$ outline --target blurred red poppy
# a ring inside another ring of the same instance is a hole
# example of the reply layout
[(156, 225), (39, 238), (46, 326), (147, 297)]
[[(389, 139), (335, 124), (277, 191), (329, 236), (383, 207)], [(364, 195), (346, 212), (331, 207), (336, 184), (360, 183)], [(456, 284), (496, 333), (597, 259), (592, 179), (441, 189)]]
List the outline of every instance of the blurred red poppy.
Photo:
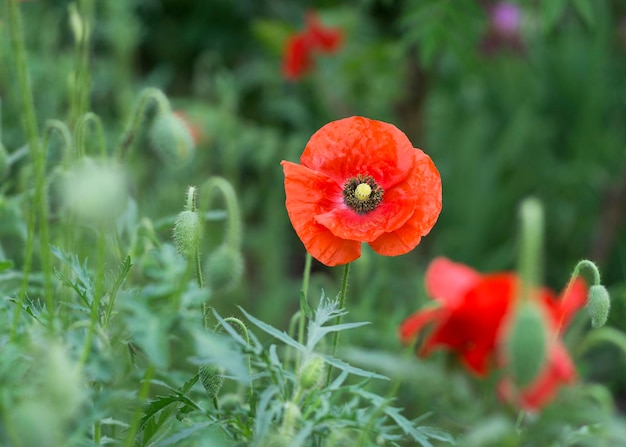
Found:
[(283, 73), (286, 78), (292, 80), (298, 79), (306, 73), (313, 65), (313, 55), (318, 52), (332, 53), (340, 47), (342, 40), (342, 33), (340, 29), (324, 27), (315, 12), (308, 12), (305, 19), (306, 27), (302, 32), (293, 35), (288, 38), (286, 42), (283, 61)]
[(419, 149), (414, 148), (404, 133), (391, 124), (356, 116), (332, 122), (324, 126), (313, 135), (306, 146), (298, 164), (282, 161), (285, 176), (286, 208), (294, 229), (311, 255), (322, 263), (331, 266), (348, 263), (361, 256), (361, 242), (367, 242), (379, 254), (390, 256), (405, 254), (414, 248), (433, 226), (441, 210), (441, 181), (439, 173), (430, 158)]
[[(506, 360), (502, 349), (507, 325), (515, 308), (519, 279), (515, 273), (500, 273), (483, 275), (464, 265), (455, 263), (445, 258), (436, 258), (427, 269), (425, 281), (427, 293), (437, 302), (437, 306), (416, 312), (402, 323), (399, 330), (400, 339), (405, 342), (414, 338), (428, 325), (432, 325), (432, 331), (427, 335), (419, 351), (419, 355), (426, 356), (437, 348), (443, 347), (455, 352), (470, 371), (479, 376), (485, 376), (493, 366), (503, 365)], [(526, 409), (538, 409), (549, 401), (560, 384), (570, 382), (575, 379), (575, 369), (566, 350), (557, 337), (561, 328), (566, 326), (575, 312), (584, 305), (587, 295), (587, 286), (583, 280), (577, 279), (566, 290), (559, 300), (549, 289), (541, 288), (531, 295), (539, 304), (546, 319), (546, 325), (550, 334), (547, 350), (547, 358), (543, 368), (533, 382), (521, 389), (508, 377), (500, 383), (500, 391), (503, 397)]]

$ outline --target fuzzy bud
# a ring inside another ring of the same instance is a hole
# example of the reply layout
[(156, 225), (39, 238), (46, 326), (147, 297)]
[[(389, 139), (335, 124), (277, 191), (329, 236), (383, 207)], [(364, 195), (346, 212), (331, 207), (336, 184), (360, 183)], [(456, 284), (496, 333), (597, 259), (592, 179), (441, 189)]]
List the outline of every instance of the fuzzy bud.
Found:
[(607, 289), (602, 285), (597, 284), (590, 287), (586, 307), (591, 319), (592, 327), (597, 328), (602, 327), (607, 321), (610, 309), (610, 298)]
[(280, 428), (280, 434), (288, 436), (292, 436), (296, 433), (297, 429), (297, 425), (302, 416), (300, 409), (298, 405), (290, 401), (289, 401), (284, 404), (283, 409), (283, 415), (282, 422)]
[(541, 310), (537, 304), (531, 301), (521, 302), (514, 316), (508, 332), (506, 350), (509, 370), (517, 386), (522, 388), (528, 385), (538, 376), (546, 361), (547, 343), (547, 330), (544, 317)]
[(318, 386), (322, 384), (324, 378), (325, 366), (325, 361), (320, 355), (315, 355), (310, 358), (302, 365), (298, 379), (301, 387), (304, 389), (310, 389)]
[(8, 152), (3, 144), (0, 141), (0, 180), (4, 179), (7, 175), (9, 171), (9, 156)]
[(204, 364), (199, 369), (200, 380), (204, 388), (207, 395), (210, 399), (216, 399), (222, 387), (224, 381), (223, 377), (224, 369), (213, 364)]
[(151, 145), (164, 162), (175, 167), (180, 167), (185, 165), (192, 159), (195, 152), (195, 146), (193, 138), (188, 127), (180, 117), (170, 111), (158, 113), (151, 127), (149, 136)]
[(99, 223), (114, 220), (126, 207), (128, 198), (126, 177), (119, 166), (109, 162), (101, 162), (86, 158), (82, 158), (68, 174), (63, 182), (62, 189), (63, 202), (68, 210), (77, 217), (87, 223)]
[(200, 242), (202, 235), (202, 225), (201, 220), (197, 212), (186, 210), (179, 213), (176, 220), (173, 232), (173, 236), (178, 252), (185, 256), (189, 257), (195, 254)]
[(233, 289), (239, 282), (243, 274), (244, 264), (242, 255), (240, 251), (223, 244), (210, 254), (206, 262), (205, 269), (208, 285), (215, 291), (228, 291)]

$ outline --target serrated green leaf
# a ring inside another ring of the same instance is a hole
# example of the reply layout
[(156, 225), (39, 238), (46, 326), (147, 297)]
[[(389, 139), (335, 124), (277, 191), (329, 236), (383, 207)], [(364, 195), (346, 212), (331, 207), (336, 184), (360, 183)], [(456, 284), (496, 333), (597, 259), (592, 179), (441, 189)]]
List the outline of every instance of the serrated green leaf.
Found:
[(364, 370), (360, 368), (352, 366), (349, 364), (339, 359), (329, 356), (323, 356), (325, 361), (329, 364), (341, 370), (357, 376), (363, 377), (380, 379), (385, 380), (389, 380), (389, 378), (385, 376), (372, 372)]
[(357, 322), (353, 323), (346, 323), (328, 326), (317, 327), (312, 325), (307, 338), (307, 347), (312, 350), (322, 338), (328, 334), (332, 332), (337, 332), (341, 331), (360, 327), (366, 325), (371, 324), (368, 322)]
[(265, 323), (249, 314), (242, 308), (238, 306), (241, 311), (248, 320), (253, 324), (263, 331), (279, 340), (303, 353), (307, 351), (306, 347), (298, 342), (292, 338), (285, 332), (281, 331), (266, 323)]

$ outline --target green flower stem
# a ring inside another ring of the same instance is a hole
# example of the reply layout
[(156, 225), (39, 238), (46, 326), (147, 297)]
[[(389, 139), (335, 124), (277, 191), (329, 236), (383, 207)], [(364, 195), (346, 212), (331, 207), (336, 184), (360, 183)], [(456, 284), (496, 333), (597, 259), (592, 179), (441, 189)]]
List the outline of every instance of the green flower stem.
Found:
[(78, 10), (73, 3), (70, 7), (70, 20), (75, 25), (74, 29), (76, 42), (75, 51), (75, 56), (76, 66), (74, 76), (74, 87), (71, 102), (71, 124), (74, 126), (77, 122), (79, 117), (88, 111), (90, 107), (89, 102), (90, 79), (89, 70), (89, 53), (91, 29), (91, 23), (93, 23), (93, 15), (94, 9), (92, 0), (79, 0)]
[(579, 261), (575, 267), (571, 276), (570, 284), (577, 277), (578, 277), (582, 268), (587, 268), (592, 273), (593, 277), (593, 285), (601, 285), (601, 279), (599, 270), (595, 263), (586, 259), (582, 259), (584, 260)]
[(236, 194), (230, 182), (223, 177), (215, 176), (208, 179), (201, 188), (199, 208), (202, 214), (208, 210), (213, 191), (218, 190), (223, 196), (227, 210), (228, 218), (226, 229), (226, 234), (224, 240), (228, 247), (239, 251), (241, 246), (242, 230), (241, 217)]
[(49, 140), (53, 131), (57, 131), (63, 142), (63, 161), (66, 165), (70, 163), (74, 155), (74, 142), (70, 130), (64, 122), (52, 119), (47, 121), (44, 133), (43, 146), (47, 153), (47, 149), (49, 144)]
[(95, 133), (97, 146), (99, 151), (99, 155), (103, 158), (105, 158), (107, 154), (105, 139), (101, 120), (98, 115), (91, 112), (88, 112), (79, 119), (76, 126), (74, 138), (76, 145), (76, 158), (79, 159), (85, 156), (86, 152), (86, 138), (90, 123)]
[(132, 118), (123, 134), (120, 142), (114, 153), (115, 158), (122, 159), (127, 155), (143, 122), (149, 102), (154, 101), (160, 113), (168, 113), (171, 109), (169, 101), (162, 91), (158, 89), (150, 87), (143, 90), (135, 107)]
[[(52, 302), (52, 265), (49, 247), (49, 241), (47, 215), (47, 203), (45, 193), (45, 153), (40, 141), (33, 97), (29, 80), (28, 70), (21, 17), (18, 6), (18, 0), (7, 0), (8, 16), (8, 23), (12, 48), (15, 59), (13, 65), (16, 71), (20, 97), (21, 97), (25, 131), (34, 168), (35, 184), (34, 207), (38, 211), (36, 219), (34, 215), (29, 221), (25, 260), (28, 268), (25, 272), (18, 302), (14, 316), (14, 327), (18, 320), (21, 307), (25, 294), (24, 284), (28, 284), (28, 274), (31, 267), (34, 245), (33, 240), (36, 221), (39, 220), (39, 237), (42, 267), (44, 275), (44, 292), (47, 302)], [(53, 316), (53, 309), (49, 308), (48, 315)]]
[(301, 307), (299, 314), (298, 342), (304, 345), (304, 335), (306, 320), (306, 314), (305, 309), (302, 308), (304, 303), (308, 303), (308, 290), (309, 286), (311, 269), (312, 261), (312, 256), (307, 252), (305, 260), (305, 265), (304, 269), (302, 287), (301, 292), (302, 296)]
[[(199, 288), (203, 288), (203, 283), (201, 263), (200, 250), (197, 244), (194, 249), (193, 259), (195, 270), (196, 277)], [(196, 187), (190, 186), (188, 189), (186, 198), (185, 211), (197, 212), (196, 195)]]
[[(250, 339), (248, 330), (246, 326), (242, 321), (235, 317), (227, 317), (222, 320), (230, 324), (234, 323), (239, 329), (241, 333), (242, 333), (247, 344), (250, 345)], [(247, 362), (248, 374), (251, 375), (252, 373), (251, 362), (249, 354), (247, 357)], [(250, 381), (249, 394), (250, 399), (252, 399), (254, 394), (253, 388), (252, 381)], [(214, 327), (214, 331), (216, 334), (222, 326), (221, 321)], [(219, 408), (217, 404), (216, 397), (214, 403), (217, 409)]]
[[(344, 309), (347, 290), (350, 267), (351, 263), (346, 263), (344, 269), (341, 290), (339, 296), (339, 310)], [(332, 356), (335, 356), (337, 349), (339, 337), (339, 331), (335, 331), (333, 338), (332, 351)], [(332, 369), (330, 367), (328, 370), (326, 382), (328, 385), (330, 382)], [(336, 318), (335, 324), (341, 324), (342, 319), (341, 315)]]
[[(133, 414), (132, 419), (123, 444), (126, 447), (132, 447), (135, 443), (135, 437), (139, 427), (139, 423), (143, 412), (143, 405), (138, 405)], [(151, 380), (155, 370), (154, 365), (149, 364), (146, 370), (138, 396), (139, 400), (143, 402), (147, 398), (149, 391)]]
[(526, 300), (529, 296), (532, 290), (540, 283), (541, 269), (541, 255), (543, 240), (543, 212), (541, 204), (537, 199), (530, 198), (523, 201), (520, 208), (520, 219), (521, 227), (518, 270), (521, 279), (520, 294), (522, 300)]

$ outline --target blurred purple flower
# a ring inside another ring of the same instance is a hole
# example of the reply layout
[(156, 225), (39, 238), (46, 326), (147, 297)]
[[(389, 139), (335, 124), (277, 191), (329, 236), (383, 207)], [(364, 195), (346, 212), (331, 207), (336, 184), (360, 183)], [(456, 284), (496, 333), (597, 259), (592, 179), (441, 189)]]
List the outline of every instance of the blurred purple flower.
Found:
[(518, 32), (521, 20), (521, 12), (519, 8), (516, 4), (507, 2), (499, 2), (492, 7), (490, 14), (490, 20), (493, 30), (504, 37), (515, 36)]
[(488, 18), (489, 27), (482, 39), (481, 46), (484, 53), (489, 55), (505, 49), (518, 53), (522, 53), (524, 48), (521, 36), (521, 18), (522, 12), (520, 8), (517, 4), (509, 2), (497, 2), (486, 7)]

